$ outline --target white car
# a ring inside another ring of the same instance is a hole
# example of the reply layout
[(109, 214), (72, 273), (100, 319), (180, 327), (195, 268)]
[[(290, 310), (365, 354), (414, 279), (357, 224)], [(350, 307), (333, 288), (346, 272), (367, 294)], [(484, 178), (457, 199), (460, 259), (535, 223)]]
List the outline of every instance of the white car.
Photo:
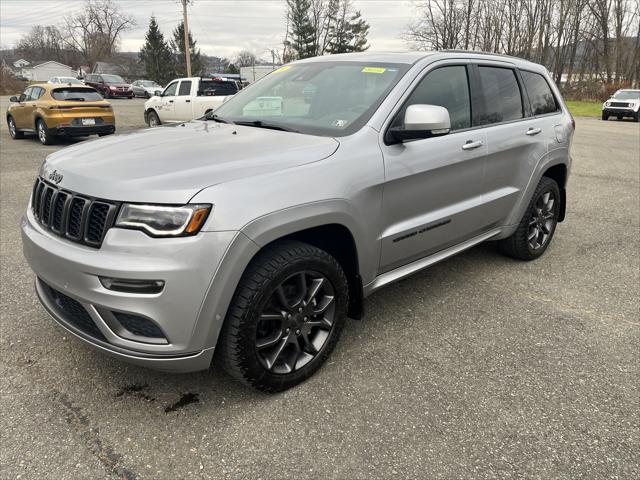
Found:
[(615, 92), (613, 96), (603, 103), (602, 110), (602, 120), (608, 120), (609, 117), (615, 117), (619, 120), (621, 120), (625, 117), (632, 117), (636, 123), (640, 120), (640, 90), (636, 89), (622, 89)]
[(205, 115), (217, 108), (238, 91), (237, 82), (216, 77), (211, 78), (191, 77), (176, 79), (170, 82), (160, 96), (154, 96), (145, 103), (144, 119), (147, 124), (152, 127), (167, 123), (185, 122)]
[(81, 80), (71, 77), (56, 76), (56, 77), (49, 78), (48, 83), (55, 84), (67, 84), (84, 85), (84, 84)]
[(139, 97), (150, 98), (155, 95), (157, 91), (162, 91), (163, 87), (159, 84), (154, 81), (150, 80), (136, 80), (131, 84), (133, 89), (134, 96)]

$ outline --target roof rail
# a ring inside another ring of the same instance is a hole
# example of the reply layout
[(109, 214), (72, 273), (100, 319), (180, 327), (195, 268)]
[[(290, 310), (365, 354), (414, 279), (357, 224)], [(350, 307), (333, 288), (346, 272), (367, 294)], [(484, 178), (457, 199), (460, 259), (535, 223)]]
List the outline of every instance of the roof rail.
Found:
[(511, 55), (496, 53), (481, 51), (470, 50), (458, 49), (444, 49), (439, 52), (454, 53), (477, 54), (479, 55), (496, 56), (524, 61), (530, 61), (525, 59)]

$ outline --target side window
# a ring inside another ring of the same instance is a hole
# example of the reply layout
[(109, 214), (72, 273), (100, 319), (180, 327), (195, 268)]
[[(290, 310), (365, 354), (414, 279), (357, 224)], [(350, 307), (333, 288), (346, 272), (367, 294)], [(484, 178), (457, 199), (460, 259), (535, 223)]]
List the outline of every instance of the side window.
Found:
[(442, 106), (449, 111), (452, 131), (471, 127), (471, 106), (467, 71), (465, 66), (448, 66), (439, 68), (428, 73), (420, 82), (410, 96), (398, 114), (392, 125), (397, 126), (402, 125), (406, 108), (411, 105), (418, 104), (424, 104)]
[(529, 99), (533, 115), (539, 115), (556, 112), (560, 110), (558, 105), (549, 85), (543, 76), (534, 72), (521, 71), (522, 76)]
[(20, 97), (20, 99), (22, 102), (27, 101), (29, 100), (33, 89), (33, 87), (28, 87)]
[(32, 99), (35, 100), (39, 99), (43, 95), (45, 91), (43, 88), (37, 87), (38, 88), (34, 88), (34, 89), (31, 96), (32, 96)]
[(190, 81), (182, 81), (180, 84), (178, 95), (181, 96), (188, 96), (190, 95), (192, 82)]
[(164, 93), (163, 91), (163, 96), (175, 96), (178, 84), (178, 82), (173, 82), (165, 88)]
[(523, 107), (521, 94), (514, 70), (508, 68), (479, 66), (479, 71), (481, 86), (485, 100), (485, 112), (480, 118), (480, 124), (491, 124), (519, 119), (524, 117)]

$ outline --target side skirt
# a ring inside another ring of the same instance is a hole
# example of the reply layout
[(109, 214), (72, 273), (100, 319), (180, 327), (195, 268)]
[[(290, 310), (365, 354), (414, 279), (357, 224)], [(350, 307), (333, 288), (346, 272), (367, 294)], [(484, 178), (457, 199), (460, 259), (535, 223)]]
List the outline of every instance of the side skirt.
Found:
[(376, 290), (384, 286), (394, 282), (461, 252), (493, 237), (500, 233), (501, 229), (497, 228), (489, 231), (458, 244), (436, 253), (390, 271), (378, 276), (374, 281), (364, 287), (364, 294), (367, 296)]

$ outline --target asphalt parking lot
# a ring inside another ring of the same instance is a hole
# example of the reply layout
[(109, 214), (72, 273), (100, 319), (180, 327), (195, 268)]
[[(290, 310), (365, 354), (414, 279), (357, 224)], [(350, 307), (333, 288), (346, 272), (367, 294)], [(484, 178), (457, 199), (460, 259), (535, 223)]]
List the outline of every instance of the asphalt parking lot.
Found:
[[(269, 396), (245, 389), (214, 367), (211, 371), (185, 375), (167, 375), (124, 364), (95, 352), (59, 329), (39, 305), (33, 290), (32, 275), (22, 256), (19, 223), (40, 164), (46, 155), (68, 144), (42, 147), (34, 137), (12, 142), (3, 119), (0, 129), (1, 397), (1, 478), (67, 479), (288, 478), (348, 479), (389, 478), (638, 478), (640, 474), (640, 208), (640, 125), (635, 123), (578, 118), (567, 216), (546, 255), (533, 263), (522, 263), (500, 256), (492, 244), (484, 244), (376, 293), (367, 302), (363, 321), (349, 321), (329, 362), (311, 380), (285, 393)], [(142, 100), (114, 100), (119, 133), (142, 127)], [(7, 97), (0, 98), (0, 109), (6, 111)]]

